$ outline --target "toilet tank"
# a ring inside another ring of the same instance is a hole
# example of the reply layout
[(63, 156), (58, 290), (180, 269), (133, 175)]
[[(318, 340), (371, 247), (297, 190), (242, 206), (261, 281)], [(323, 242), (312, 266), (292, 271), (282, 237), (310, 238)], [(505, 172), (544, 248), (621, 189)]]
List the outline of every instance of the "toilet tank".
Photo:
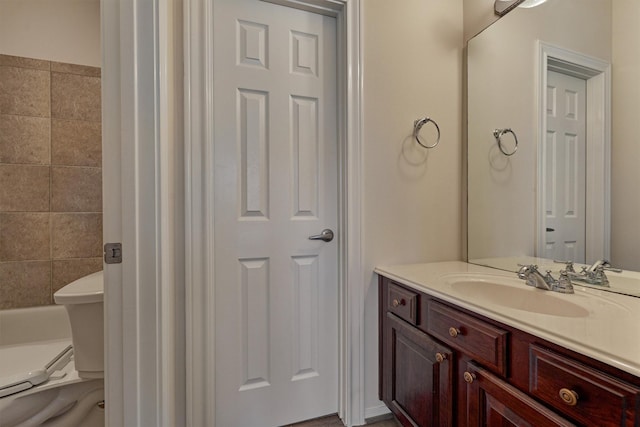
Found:
[(101, 271), (81, 278), (65, 286), (54, 294), (54, 299), (57, 304), (64, 305), (67, 311), (70, 321), (74, 354), (75, 367), (80, 377), (87, 378), (104, 378), (104, 330), (103, 307), (104, 287), (103, 272)]

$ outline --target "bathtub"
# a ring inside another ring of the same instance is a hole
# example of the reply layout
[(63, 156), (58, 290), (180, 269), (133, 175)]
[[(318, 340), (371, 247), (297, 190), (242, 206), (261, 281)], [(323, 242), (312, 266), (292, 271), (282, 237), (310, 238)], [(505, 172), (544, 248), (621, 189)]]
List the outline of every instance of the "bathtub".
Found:
[[(71, 347), (71, 329), (65, 308), (61, 306), (45, 306), (39, 307), (5, 310), (0, 311), (0, 378), (6, 386), (15, 378), (20, 378), (17, 388), (5, 388), (0, 399), (0, 427), (33, 427), (37, 426), (58, 427), (104, 427), (104, 383), (102, 379), (87, 380), (78, 377), (73, 360)], [(29, 383), (21, 380), (27, 377), (37, 385), (27, 388), (21, 386)], [(56, 364), (51, 364), (45, 375), (40, 377), (47, 362), (54, 360)]]

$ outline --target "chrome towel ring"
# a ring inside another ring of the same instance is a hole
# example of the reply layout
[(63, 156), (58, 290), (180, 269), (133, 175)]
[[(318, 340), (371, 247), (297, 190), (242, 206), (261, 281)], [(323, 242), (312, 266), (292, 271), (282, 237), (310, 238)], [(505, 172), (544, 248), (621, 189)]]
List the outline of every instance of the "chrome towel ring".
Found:
[[(513, 130), (509, 128), (503, 129), (495, 129), (493, 134), (496, 139), (499, 148), (502, 153), (506, 156), (512, 156), (517, 151), (518, 147), (518, 140), (517, 136)], [(506, 152), (502, 144), (501, 138), (507, 133), (511, 133), (515, 141), (515, 146), (512, 152)]]
[[(439, 144), (440, 140), (440, 130), (438, 125), (435, 121), (428, 117), (423, 118), (419, 119), (414, 122), (414, 127), (413, 136), (418, 143), (423, 147), (428, 149), (435, 148)], [(425, 124), (430, 122), (435, 126), (437, 133), (437, 138), (434, 144), (430, 145), (425, 145), (420, 139), (419, 133), (421, 129)]]

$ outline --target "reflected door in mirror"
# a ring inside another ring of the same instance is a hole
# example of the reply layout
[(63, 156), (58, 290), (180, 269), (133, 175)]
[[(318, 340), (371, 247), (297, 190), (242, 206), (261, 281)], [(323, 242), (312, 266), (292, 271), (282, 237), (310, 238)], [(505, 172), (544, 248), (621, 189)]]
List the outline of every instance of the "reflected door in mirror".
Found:
[(544, 222), (541, 226), (547, 231), (543, 257), (553, 259), (572, 260), (576, 262), (585, 262), (585, 200), (586, 178), (585, 174), (586, 150), (586, 80), (553, 71), (548, 71), (547, 84), (547, 115), (546, 140), (542, 168), (544, 183), (544, 204), (542, 217)]

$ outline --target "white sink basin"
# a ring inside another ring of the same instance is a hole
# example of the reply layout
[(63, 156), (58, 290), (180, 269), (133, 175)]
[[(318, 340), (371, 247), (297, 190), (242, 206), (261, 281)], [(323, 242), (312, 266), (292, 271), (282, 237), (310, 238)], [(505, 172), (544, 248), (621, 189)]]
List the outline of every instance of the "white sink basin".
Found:
[(474, 276), (470, 275), (452, 275), (443, 278), (455, 293), (459, 293), (467, 299), (484, 305), (495, 304), (512, 309), (547, 315), (563, 317), (585, 317), (589, 315), (589, 310), (569, 300), (574, 295), (561, 295), (527, 286), (524, 282), (517, 279), (510, 279), (506, 277), (483, 275)]

